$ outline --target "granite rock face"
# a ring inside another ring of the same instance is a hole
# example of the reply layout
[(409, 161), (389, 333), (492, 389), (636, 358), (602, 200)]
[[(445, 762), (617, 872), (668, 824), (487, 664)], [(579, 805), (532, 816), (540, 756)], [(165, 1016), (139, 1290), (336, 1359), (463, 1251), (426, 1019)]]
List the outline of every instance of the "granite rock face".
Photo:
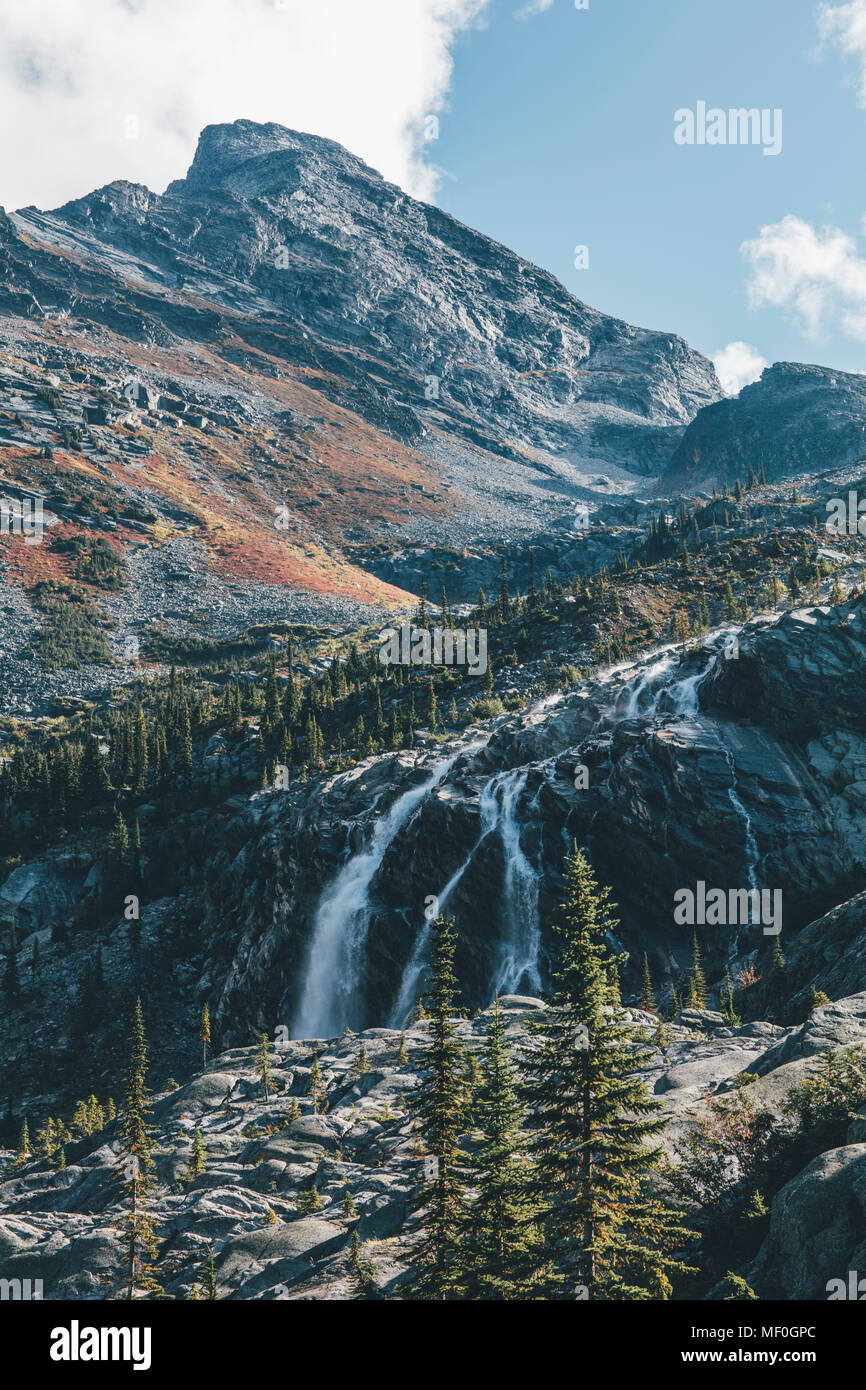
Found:
[(750, 466), (758, 477), (763, 469), (767, 482), (843, 467), (863, 458), (866, 453), (866, 379), (861, 375), (806, 364), (781, 362), (765, 369), (759, 381), (744, 387), (737, 397), (715, 402), (699, 412), (680, 441), (662, 475), (661, 485), (666, 491), (699, 492), (740, 478), (745, 483)]

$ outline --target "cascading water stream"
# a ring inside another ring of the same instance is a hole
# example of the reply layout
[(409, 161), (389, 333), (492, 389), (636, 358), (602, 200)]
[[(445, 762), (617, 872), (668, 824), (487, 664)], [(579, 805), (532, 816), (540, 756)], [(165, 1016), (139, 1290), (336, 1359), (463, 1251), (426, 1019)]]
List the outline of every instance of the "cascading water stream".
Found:
[(424, 782), (401, 795), (378, 821), (368, 846), (351, 855), (319, 900), (309, 948), (305, 982), (294, 1023), (294, 1035), (300, 1037), (333, 1036), (353, 1022), (359, 1022), (359, 986), (371, 911), (369, 895), (371, 885), (393, 840), (406, 826), (425, 798), (446, 776), (460, 756), (482, 745), (474, 744), (460, 750), (437, 766)]
[(426, 967), (431, 922), (436, 912), (444, 912), (449, 898), (484, 842), (494, 833), (499, 833), (505, 859), (503, 933), (498, 961), (493, 968), (492, 990), (504, 994), (513, 993), (523, 985), (536, 991), (541, 989), (539, 966), (540, 928), (538, 906), (539, 872), (532, 866), (521, 845), (517, 806), (528, 776), (527, 770), (516, 769), (497, 773), (482, 788), (479, 799), (480, 833), (467, 857), (436, 896), (435, 907), (428, 912), (404, 972), (390, 1019), (390, 1027), (401, 1027), (415, 1003)]
[[(350, 856), (330, 885), (322, 892), (315, 916), (303, 989), (294, 1024), (295, 1036), (332, 1036), (346, 1027), (363, 1024), (360, 990), (372, 908), (369, 892), (390, 844), (407, 826), (427, 795), (444, 779), (460, 756), (476, 751), (486, 739), (464, 747), (435, 767), (426, 781), (402, 795), (377, 822), (367, 847)], [(480, 834), (464, 860), (441, 889), (418, 934), (401, 979), (389, 1022), (401, 1027), (414, 1004), (426, 966), (432, 916), (442, 911), (484, 842), (495, 832), (501, 838), (505, 867), (502, 890), (503, 910), (499, 954), (491, 964), (490, 987), (502, 993), (541, 989), (539, 898), (541, 868), (531, 863), (522, 845), (518, 807), (527, 782), (528, 768), (517, 767), (496, 773), (483, 787), (479, 796)], [(627, 663), (608, 672), (603, 687), (632, 672), (600, 709), (592, 733), (599, 733), (625, 719), (673, 716), (699, 717), (699, 689), (719, 659), (722, 642), (733, 629), (726, 627), (711, 634), (703, 645), (713, 658), (703, 670), (680, 676), (679, 650), (671, 644), (647, 655), (641, 664)], [(732, 755), (724, 749), (732, 775), (731, 804), (746, 828), (750, 887), (756, 887), (757, 846), (748, 814), (739, 797)], [(562, 703), (564, 697), (557, 694), (534, 707), (535, 713)], [(555, 756), (536, 766), (553, 767)]]

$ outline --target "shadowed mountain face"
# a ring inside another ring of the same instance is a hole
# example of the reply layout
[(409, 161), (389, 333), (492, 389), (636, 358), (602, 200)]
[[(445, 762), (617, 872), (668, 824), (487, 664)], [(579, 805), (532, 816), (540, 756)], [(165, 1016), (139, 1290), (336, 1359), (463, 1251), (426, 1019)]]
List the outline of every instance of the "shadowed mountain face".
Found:
[(745, 482), (750, 467), (759, 476), (762, 469), (767, 482), (849, 465), (866, 455), (866, 376), (798, 363), (777, 363), (765, 370), (759, 381), (744, 388), (736, 398), (721, 400), (700, 411), (687, 429), (662, 476), (662, 487), (669, 492), (692, 492), (741, 478)]

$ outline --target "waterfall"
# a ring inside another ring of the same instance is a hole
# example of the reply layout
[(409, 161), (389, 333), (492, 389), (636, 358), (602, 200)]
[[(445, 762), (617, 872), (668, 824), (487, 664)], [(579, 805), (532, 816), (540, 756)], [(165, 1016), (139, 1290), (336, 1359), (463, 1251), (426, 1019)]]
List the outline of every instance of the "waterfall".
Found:
[[(433, 768), (425, 781), (402, 795), (376, 821), (368, 845), (350, 856), (321, 895), (315, 913), (301, 995), (294, 1022), (294, 1036), (333, 1036), (345, 1027), (364, 1024), (361, 990), (366, 946), (372, 914), (371, 888), (390, 845), (410, 822), (427, 795), (447, 776), (457, 759), (484, 746), (485, 738), (463, 747)], [(541, 989), (539, 897), (541, 864), (532, 862), (523, 847), (519, 811), (529, 774), (527, 766), (497, 771), (480, 789), (478, 838), (439, 891), (433, 908), (425, 914), (400, 980), (389, 1021), (391, 1027), (401, 1027), (413, 1006), (426, 970), (433, 916), (442, 912), (486, 840), (494, 833), (500, 838), (505, 864), (499, 905), (487, 903), (484, 910), (498, 912), (499, 939), (490, 967), (489, 988), (504, 993)], [(698, 690), (720, 657), (721, 643), (733, 629), (727, 626), (710, 634), (703, 645), (713, 659), (702, 669), (682, 676), (679, 649), (670, 643), (641, 659), (610, 670), (600, 684), (604, 692), (592, 733), (599, 734), (624, 719), (699, 715)], [(739, 796), (733, 757), (724, 749), (733, 780), (729, 794), (732, 807), (744, 824), (751, 887), (755, 887), (758, 852), (750, 818)], [(564, 703), (559, 693), (533, 706), (535, 713)], [(531, 823), (542, 784), (529, 807), (524, 806), (523, 823)], [(553, 776), (556, 755), (534, 768)]]
[(734, 759), (729, 749), (722, 744), (724, 755), (731, 774), (731, 784), (728, 793), (731, 804), (744, 826), (749, 884), (750, 889), (757, 889), (758, 885), (756, 871), (759, 858), (759, 852), (750, 817), (738, 794), (738, 784)]
[(539, 966), (540, 928), (538, 906), (539, 873), (530, 863), (520, 843), (520, 826), (515, 812), (529, 773), (517, 769), (497, 773), (482, 787), (479, 798), (480, 834), (465, 859), (437, 895), (435, 907), (427, 914), (404, 972), (389, 1022), (392, 1027), (401, 1027), (415, 1003), (426, 967), (431, 925), (436, 909), (443, 914), (450, 896), (485, 841), (494, 832), (500, 834), (505, 860), (503, 927), (499, 958), (493, 969), (491, 989), (501, 993), (514, 993), (524, 981), (531, 990), (541, 989)]
[(463, 748), (436, 766), (424, 782), (401, 795), (377, 821), (368, 846), (351, 855), (320, 899), (314, 921), (308, 955), (304, 985), (293, 1026), (294, 1037), (334, 1036), (348, 1025), (362, 1023), (359, 989), (371, 911), (369, 889), (392, 841), (404, 829), (426, 796), (445, 778), (459, 757), (477, 747)]
[(503, 776), (499, 784), (501, 813), (499, 827), (506, 863), (504, 891), (506, 932), (502, 942), (502, 956), (495, 982), (495, 991), (502, 994), (516, 993), (524, 984), (537, 993), (541, 988), (539, 969), (540, 930), (538, 902), (539, 894), (539, 873), (529, 862), (520, 843), (520, 825), (516, 815), (516, 807), (527, 780), (527, 772), (511, 771)]

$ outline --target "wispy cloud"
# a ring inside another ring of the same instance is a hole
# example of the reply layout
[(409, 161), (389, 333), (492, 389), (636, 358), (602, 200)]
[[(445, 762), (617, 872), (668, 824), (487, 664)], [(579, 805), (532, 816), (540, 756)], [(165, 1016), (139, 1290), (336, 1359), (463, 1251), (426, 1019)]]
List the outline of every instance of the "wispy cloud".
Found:
[(748, 299), (751, 308), (771, 306), (781, 309), (797, 322), (806, 334), (816, 337), (832, 325), (858, 341), (866, 341), (866, 260), (860, 253), (854, 238), (839, 228), (828, 226), (819, 228), (790, 213), (779, 222), (762, 227), (757, 237), (742, 244), (741, 253), (749, 266)]
[(713, 360), (722, 388), (727, 395), (736, 395), (745, 386), (758, 380), (768, 363), (756, 348), (742, 341), (733, 341), (713, 355)]
[(531, 1), (515, 12), (514, 17), (519, 20), (526, 20), (544, 12), (552, 8), (555, 0), (529, 0)]
[(859, 66), (858, 83), (858, 98), (861, 105), (866, 106), (866, 0), (851, 0), (843, 5), (820, 4), (818, 12), (818, 26), (822, 40), (837, 47), (844, 53), (855, 58)]
[(185, 171), (203, 125), (239, 118), (276, 122), (336, 139), (418, 197), (433, 198), (439, 176), (432, 162), (435, 142), (424, 144), (424, 118), (444, 110), (452, 75), (452, 47), (457, 34), (480, 20), (491, 0), (279, 0), (87, 0), (87, 5), (45, 0), (2, 0), (0, 23), (0, 202), (10, 209), (31, 202), (48, 208), (119, 177), (141, 182), (158, 190)]

